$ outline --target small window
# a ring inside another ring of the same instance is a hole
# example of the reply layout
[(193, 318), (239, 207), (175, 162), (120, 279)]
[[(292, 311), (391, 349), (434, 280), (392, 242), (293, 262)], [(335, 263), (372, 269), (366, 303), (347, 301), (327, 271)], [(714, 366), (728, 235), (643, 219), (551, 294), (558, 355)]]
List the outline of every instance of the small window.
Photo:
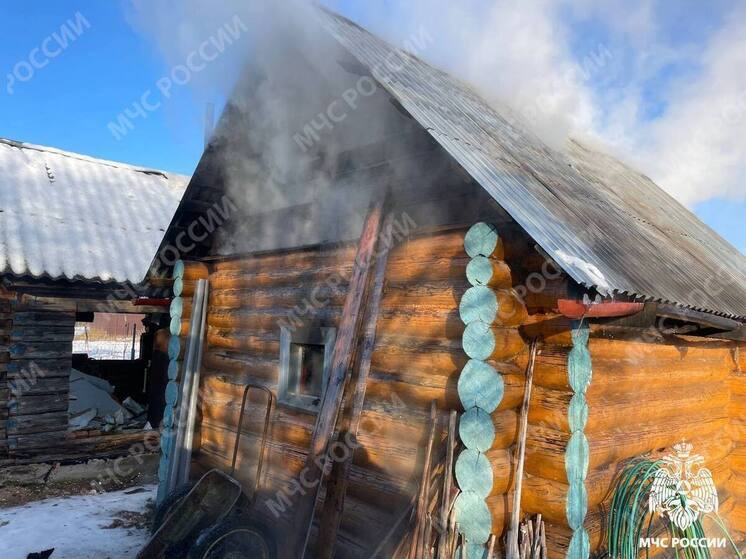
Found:
[(280, 378), (278, 402), (308, 411), (318, 411), (327, 384), (329, 364), (336, 334), (336, 328), (303, 328), (292, 330), (282, 327), (280, 338)]

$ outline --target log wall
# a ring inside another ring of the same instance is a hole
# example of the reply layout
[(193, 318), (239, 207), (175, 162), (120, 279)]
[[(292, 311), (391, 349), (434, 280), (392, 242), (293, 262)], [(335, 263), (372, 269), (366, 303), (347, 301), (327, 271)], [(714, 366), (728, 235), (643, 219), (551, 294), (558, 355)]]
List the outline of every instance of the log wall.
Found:
[(50, 305), (43, 300), (23, 297), (18, 297), (9, 303), (11, 314), (8, 341), (7, 385), (8, 395), (6, 432), (9, 456), (16, 460), (43, 454), (63, 444), (67, 435), (69, 378), (72, 361), (72, 341), (74, 336), (75, 314), (75, 303)]
[(729, 433), (733, 444), (730, 456), (730, 463), (731, 477), (728, 489), (731, 494), (734, 505), (729, 517), (730, 525), (742, 535), (746, 535), (746, 346), (742, 345), (731, 350), (731, 373), (729, 378), (730, 394), (730, 403), (729, 407), (730, 425)]
[[(393, 524), (406, 512), (421, 474), (430, 400), (435, 400), (443, 417), (450, 409), (463, 410), (456, 383), (469, 358), (462, 347), (464, 328), (458, 306), (469, 286), (464, 226), (412, 237), (390, 252), (359, 434), (360, 449), (355, 453), (338, 541), (338, 557), (364, 557), (385, 540), (381, 555), (396, 557), (407, 548), (403, 534), (385, 538)], [(632, 331), (620, 338), (591, 323), (588, 346), (593, 374), (585, 394), (589, 412), (583, 430), (589, 446), (588, 469), (584, 479), (588, 510), (584, 523), (591, 552), (603, 547), (606, 511), (604, 506), (621, 461), (643, 454), (661, 452), (686, 437), (712, 468), (720, 493), (723, 514), (735, 530), (743, 530), (743, 512), (737, 499), (746, 496), (745, 484), (737, 472), (746, 442), (738, 415), (744, 360), (728, 344), (690, 339), (648, 340)], [(573, 345), (572, 322), (556, 314), (556, 298), (567, 297), (572, 283), (565, 274), (541, 272), (543, 262), (525, 237), (505, 223), (503, 253), (490, 256), (488, 285), (496, 292), (540, 284), (526, 293), (522, 324), (492, 325), (490, 331), (506, 354), (496, 350), (485, 359), (501, 373), (505, 386), (504, 397), (491, 417), (497, 434), (487, 455), (493, 467), (493, 488), (487, 500), (492, 516), (492, 533), (501, 536), (506, 530), (512, 496), (512, 459), (528, 354), (525, 343), (535, 336), (540, 342), (530, 406), (522, 506), (523, 515), (542, 514), (546, 521), (550, 557), (564, 557), (572, 537), (567, 507), (569, 487), (566, 457), (572, 429), (567, 413), (575, 391), (570, 385), (568, 363)], [(211, 264), (207, 343), (203, 366), (199, 464), (227, 469), (239, 411), (240, 387), (218, 378), (221, 374), (238, 383), (250, 380), (277, 390), (280, 326), (301, 319), (323, 326), (337, 326), (346, 293), (346, 279), (352, 270), (354, 245), (335, 248), (295, 250), (231, 259)], [(274, 413), (258, 510), (275, 523), (274, 510), (287, 520), (282, 497), (302, 490), (298, 484), (316, 415), (279, 405)], [(243, 429), (238, 476), (248, 488), (253, 486), (263, 402), (258, 400), (250, 408)], [(185, 296), (181, 330), (184, 335), (190, 310)], [(436, 461), (444, 449), (436, 444)]]
[[(672, 446), (684, 439), (693, 444), (695, 452), (703, 456), (715, 479), (721, 503), (721, 515), (733, 530), (744, 531), (737, 499), (744, 499), (740, 482), (739, 442), (741, 420), (737, 414), (743, 376), (735, 367), (730, 343), (674, 339), (663, 342), (644, 339), (641, 332), (639, 338), (619, 338), (593, 330), (588, 345), (592, 366), (592, 379), (586, 393), (589, 414), (583, 430), (589, 446), (588, 469), (585, 481), (588, 511), (584, 524), (590, 538), (591, 553), (603, 547), (609, 503), (614, 480), (625, 460), (647, 454), (657, 456), (670, 452)], [(568, 344), (545, 345), (537, 363), (530, 415), (529, 450), (526, 462), (527, 481), (523, 497), (524, 513), (542, 513), (546, 519), (550, 556), (563, 557), (573, 533), (567, 522), (568, 479), (565, 458), (570, 437), (568, 411), (573, 392), (568, 379), (567, 363), (572, 346)]]
[(8, 459), (7, 425), (9, 392), (7, 371), (10, 358), (9, 350), (11, 326), (11, 302), (9, 298), (3, 297), (0, 291), (0, 463)]

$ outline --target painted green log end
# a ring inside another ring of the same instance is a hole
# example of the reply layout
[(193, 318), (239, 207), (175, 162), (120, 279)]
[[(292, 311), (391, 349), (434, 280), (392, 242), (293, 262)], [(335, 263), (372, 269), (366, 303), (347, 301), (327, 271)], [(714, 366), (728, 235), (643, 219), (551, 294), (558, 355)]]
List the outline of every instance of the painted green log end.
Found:
[(487, 542), (491, 533), (492, 519), (490, 511), (485, 501), (476, 494), (470, 491), (464, 491), (458, 495), (454, 503), (454, 507), (457, 521), (459, 525), (459, 530), (465, 537), (468, 542), (474, 544), (483, 544)]
[(492, 466), (486, 455), (474, 449), (466, 449), (458, 456), (455, 466), (455, 476), (460, 489), (463, 491), (472, 491), (484, 500), (488, 497), (493, 487), (493, 473)]
[(568, 421), (571, 433), (578, 431), (583, 431), (587, 423), (588, 419), (589, 409), (585, 396), (581, 391), (573, 395), (568, 407)]
[(473, 286), (466, 291), (461, 299), (459, 307), (459, 314), (461, 319), (464, 324), (468, 324), (472, 322), (479, 321), (489, 324), (493, 323), (497, 317), (498, 305), (497, 298), (493, 290), (488, 287), (482, 286)]
[(168, 355), (171, 360), (174, 360), (178, 358), (180, 351), (180, 341), (179, 337), (175, 336), (171, 336), (169, 340), (168, 347)]
[(478, 321), (467, 324), (463, 334), (462, 345), (464, 351), (471, 359), (483, 360), (487, 360), (494, 351), (496, 343), (494, 334), (489, 325)]
[(179, 296), (173, 298), (170, 304), (169, 310), (171, 318), (178, 318), (180, 319), (183, 313), (183, 298)]
[(572, 434), (567, 446), (565, 454), (565, 465), (567, 478), (570, 483), (577, 481), (581, 482), (585, 480), (587, 475), (589, 464), (589, 446), (588, 441), (585, 435), (582, 431), (578, 431)]
[(584, 520), (588, 511), (588, 497), (586, 488), (582, 481), (572, 482), (569, 488), (566, 503), (566, 516), (569, 527), (575, 530), (580, 529), (583, 525)]
[(567, 556), (566, 554), (567, 559), (587, 559), (590, 554), (590, 542), (588, 533), (584, 528), (579, 530), (575, 531), (568, 547)]
[(467, 264), (466, 273), (467, 281), (474, 286), (487, 286), (492, 279), (493, 271), (493, 267), (488, 257), (482, 256), (476, 256)]
[(180, 277), (174, 280), (172, 289), (173, 293), (173, 296), (176, 297), (181, 296), (183, 291), (183, 279)]
[(459, 437), (467, 448), (485, 452), (491, 448), (495, 438), (495, 428), (490, 415), (483, 410), (477, 407), (472, 407), (461, 416), (459, 423)]
[(171, 318), (169, 325), (169, 332), (172, 337), (178, 337), (181, 331), (181, 318), (176, 316)]
[(169, 363), (167, 370), (168, 380), (175, 380), (178, 378), (179, 366), (179, 361), (173, 358)]
[(568, 377), (569, 383), (575, 393), (585, 393), (592, 380), (592, 369), (590, 352), (586, 346), (582, 345), (576, 345), (570, 351), (568, 357)]
[(457, 389), (462, 406), (466, 409), (476, 406), (484, 410), (488, 413), (492, 413), (498, 406), (504, 396), (504, 381), (501, 375), (490, 365), (483, 361), (470, 359), (462, 370), (458, 382)]
[(178, 384), (174, 381), (168, 381), (165, 391), (165, 399), (167, 404), (173, 406), (176, 404), (178, 397)]
[(466, 233), (464, 241), (464, 247), (467, 254), (473, 258), (477, 256), (490, 256), (498, 245), (499, 237), (496, 226), (482, 222), (478, 222), (471, 227)]
[(183, 260), (179, 260), (174, 264), (172, 276), (175, 279), (179, 278), (183, 278), (185, 268)]
[(163, 420), (162, 420), (164, 428), (170, 428), (173, 426), (174, 412), (174, 408), (171, 406), (165, 406)]

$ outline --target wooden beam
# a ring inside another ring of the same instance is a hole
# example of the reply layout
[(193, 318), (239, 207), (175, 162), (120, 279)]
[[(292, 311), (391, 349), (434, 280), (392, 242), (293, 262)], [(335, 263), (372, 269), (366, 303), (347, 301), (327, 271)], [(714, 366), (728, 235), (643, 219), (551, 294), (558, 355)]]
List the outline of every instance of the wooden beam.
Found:
[[(346, 427), (340, 431), (352, 435), (356, 441), (366, 393), (366, 387), (371, 365), (371, 360), (375, 344), (375, 337), (377, 322), (385, 277), (389, 250), (393, 247), (386, 247), (384, 251), (379, 247), (368, 305), (366, 310), (362, 344), (355, 387), (352, 396), (352, 409)], [(353, 460), (354, 448), (345, 461), (336, 461), (333, 466), (327, 486), (318, 541), (318, 559), (333, 559), (337, 535), (343, 513), (349, 473)], [(393, 222), (393, 214), (388, 212), (381, 231), (388, 231)]]
[(697, 323), (707, 327), (730, 331), (735, 330), (743, 326), (743, 322), (720, 316), (673, 305), (667, 304), (657, 304), (657, 311), (658, 316), (679, 320)]
[(352, 355), (358, 341), (363, 304), (366, 298), (371, 263), (380, 233), (383, 217), (383, 201), (377, 201), (367, 215), (359, 242), (354, 266), (332, 355), (330, 375), (314, 429), (313, 436), (305, 467), (305, 479), (317, 482), (317, 490), (300, 496), (296, 506), (293, 525), (295, 529), (288, 539), (286, 557), (303, 557), (310, 533), (316, 501), (322, 484), (323, 472), (319, 466), (325, 459), (339, 414), (352, 363)]

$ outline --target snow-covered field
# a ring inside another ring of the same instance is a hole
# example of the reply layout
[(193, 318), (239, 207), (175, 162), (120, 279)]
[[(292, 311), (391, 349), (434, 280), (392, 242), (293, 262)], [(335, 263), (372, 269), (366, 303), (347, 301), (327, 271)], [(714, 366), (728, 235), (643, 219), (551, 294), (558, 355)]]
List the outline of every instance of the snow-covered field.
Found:
[(149, 499), (155, 499), (156, 485), (149, 485), (140, 492), (132, 488), (114, 492), (43, 500), (12, 508), (0, 509), (0, 559), (26, 559), (28, 554), (55, 548), (49, 559), (113, 559), (134, 557), (148, 539), (148, 529), (132, 526), (131, 515), (122, 512), (142, 514)]

